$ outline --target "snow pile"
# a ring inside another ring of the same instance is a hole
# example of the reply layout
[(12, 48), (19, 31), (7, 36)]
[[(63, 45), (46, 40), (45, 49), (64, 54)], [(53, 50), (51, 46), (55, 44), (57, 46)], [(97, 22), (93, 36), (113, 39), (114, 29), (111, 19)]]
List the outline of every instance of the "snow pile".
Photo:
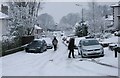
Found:
[(8, 16), (7, 15), (2, 13), (1, 11), (0, 14), (0, 19), (8, 18)]
[(2, 77), (2, 58), (0, 58), (0, 78)]
[(85, 39), (85, 37), (77, 37), (79, 38), (75, 38), (75, 45), (78, 46), (80, 40)]
[(115, 58), (115, 56), (114, 51), (110, 51), (108, 47), (106, 48), (104, 48), (105, 55), (106, 56), (101, 58), (98, 60), (102, 63), (104, 63), (118, 68), (118, 58)]
[(105, 40), (102, 42), (114, 43), (118, 43), (118, 38), (120, 37), (116, 36), (113, 36), (112, 34), (112, 37), (107, 39), (103, 39)]
[(36, 25), (35, 24), (35, 29), (40, 29), (41, 31), (42, 28)]

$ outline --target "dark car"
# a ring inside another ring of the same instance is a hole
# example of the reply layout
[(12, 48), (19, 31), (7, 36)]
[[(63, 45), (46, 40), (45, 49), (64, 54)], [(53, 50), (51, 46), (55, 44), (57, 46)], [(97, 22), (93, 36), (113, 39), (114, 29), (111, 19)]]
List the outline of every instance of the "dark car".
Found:
[(27, 52), (40, 53), (41, 53), (47, 50), (47, 44), (45, 40), (40, 41), (42, 40), (33, 40), (32, 42), (25, 47), (25, 51)]

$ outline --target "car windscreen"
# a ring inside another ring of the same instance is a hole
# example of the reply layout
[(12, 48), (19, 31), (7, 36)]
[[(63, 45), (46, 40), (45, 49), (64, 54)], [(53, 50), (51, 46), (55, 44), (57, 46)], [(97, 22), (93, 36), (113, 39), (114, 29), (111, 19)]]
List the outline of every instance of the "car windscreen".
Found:
[(33, 41), (29, 44), (32, 46), (42, 46), (42, 41)]
[(83, 41), (83, 46), (88, 46), (95, 45), (99, 45), (99, 42), (96, 40), (87, 40)]

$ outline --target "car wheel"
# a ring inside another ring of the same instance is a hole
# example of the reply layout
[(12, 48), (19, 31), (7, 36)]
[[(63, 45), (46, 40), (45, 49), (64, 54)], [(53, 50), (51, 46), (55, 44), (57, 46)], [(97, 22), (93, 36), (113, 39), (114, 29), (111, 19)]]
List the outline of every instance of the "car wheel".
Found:
[(43, 53), (45, 51), (42, 49), (41, 48), (40, 53)]
[(78, 55), (82, 55), (79, 53), (78, 51)]
[(45, 46), (45, 50), (43, 51), (47, 51), (47, 46)]
[(47, 47), (46, 49), (43, 51), (47, 51)]
[(25, 52), (28, 52), (28, 49), (25, 49)]

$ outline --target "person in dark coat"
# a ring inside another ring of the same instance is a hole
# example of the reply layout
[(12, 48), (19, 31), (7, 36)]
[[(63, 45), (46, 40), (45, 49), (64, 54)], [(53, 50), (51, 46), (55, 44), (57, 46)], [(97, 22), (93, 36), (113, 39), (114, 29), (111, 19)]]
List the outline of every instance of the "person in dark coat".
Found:
[(74, 38), (70, 38), (68, 46), (69, 53), (68, 58), (71, 58), (71, 55), (72, 53), (72, 57), (75, 58), (74, 53)]
[(53, 40), (52, 41), (52, 42), (54, 49), (55, 52), (57, 49), (58, 40), (57, 40), (55, 36)]

